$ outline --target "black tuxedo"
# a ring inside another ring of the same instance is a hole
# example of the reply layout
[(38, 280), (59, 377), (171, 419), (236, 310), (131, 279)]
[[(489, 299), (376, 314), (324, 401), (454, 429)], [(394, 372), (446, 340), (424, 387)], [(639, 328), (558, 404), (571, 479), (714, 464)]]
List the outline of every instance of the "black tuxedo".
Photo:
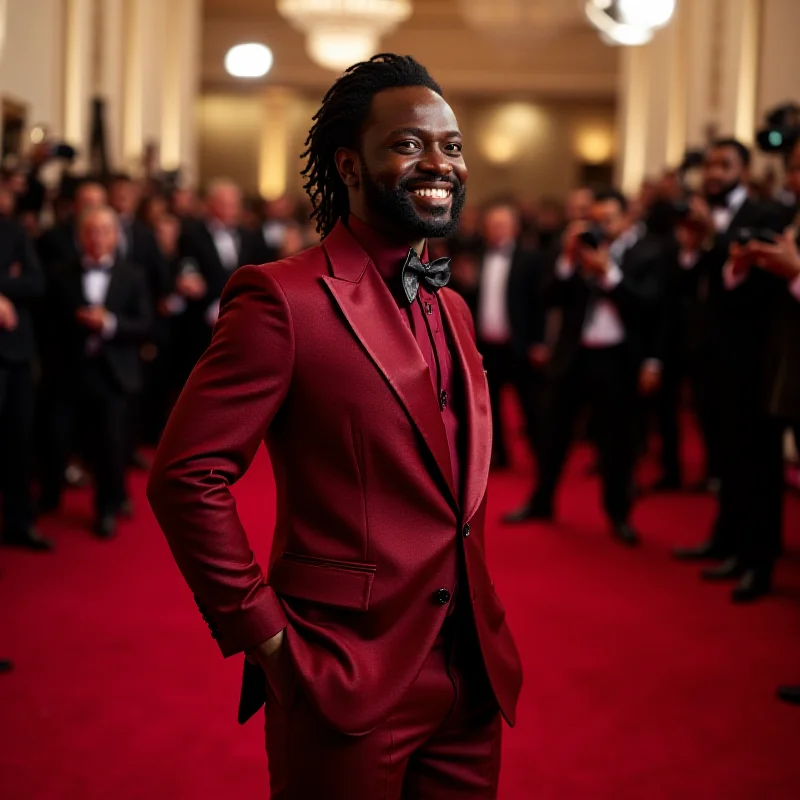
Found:
[(112, 267), (103, 306), (116, 317), (116, 328), (110, 336), (94, 334), (76, 321), (75, 314), (79, 308), (88, 304), (84, 289), (84, 271), (80, 261), (73, 261), (55, 269), (48, 294), (47, 311), (60, 335), (61, 357), (53, 367), (51, 382), (56, 396), (49, 427), (50, 452), (43, 475), (43, 492), (50, 502), (58, 500), (65, 463), (69, 455), (72, 429), (76, 422), (85, 434), (83, 438), (96, 481), (96, 509), (99, 516), (115, 512), (125, 499), (124, 475), (128, 450), (128, 424), (127, 399), (141, 388), (140, 344), (151, 334), (152, 312), (145, 278), (138, 267), (117, 261)]
[[(537, 255), (515, 244), (510, 253), (510, 262), (504, 300), (511, 338), (506, 342), (487, 341), (481, 338), (480, 324), (477, 326), (478, 348), (484, 358), (492, 410), (494, 459), (500, 466), (508, 460), (502, 423), (501, 395), (504, 385), (513, 384), (517, 392), (525, 416), (529, 442), (534, 453), (538, 453), (540, 428), (539, 416), (541, 373), (531, 365), (528, 355), (531, 346), (544, 342), (544, 304), (542, 294), (542, 269)], [(484, 274), (487, 251), (483, 249), (478, 256), (480, 267), (477, 288), (466, 298), (477, 322), (482, 293), (485, 289)]]
[(138, 220), (120, 220), (120, 260), (135, 265), (144, 271), (151, 300), (153, 305), (160, 299), (168, 295), (171, 287), (171, 278), (168, 265), (159, 247), (153, 232), (146, 224)]
[[(208, 294), (204, 301), (210, 303), (219, 299), (226, 284), (233, 270), (225, 268), (215, 245), (214, 239), (207, 222), (199, 220), (186, 220), (183, 226), (179, 242), (179, 250), (182, 258), (192, 260), (208, 285)], [(258, 250), (256, 234), (240, 225), (232, 231), (237, 243), (238, 262), (236, 267), (258, 262)]]
[(240, 226), (232, 231), (237, 244), (237, 261), (234, 269), (227, 268), (222, 262), (207, 221), (187, 218), (183, 224), (178, 246), (182, 269), (193, 268), (204, 278), (208, 288), (206, 296), (198, 301), (190, 301), (180, 323), (186, 330), (181, 338), (185, 342), (184, 365), (180, 379), (184, 383), (191, 369), (210, 343), (213, 328), (205, 318), (210, 307), (218, 302), (229, 277), (235, 269), (246, 264), (260, 263), (260, 254), (255, 233)]
[(619, 266), (623, 276), (621, 282), (609, 292), (601, 291), (577, 271), (567, 280), (561, 280), (554, 274), (550, 276), (545, 295), (548, 304), (559, 307), (562, 312), (561, 327), (550, 364), (550, 376), (557, 379), (567, 374), (574, 366), (583, 348), (581, 343), (583, 327), (589, 305), (595, 294), (610, 299), (618, 311), (625, 329), (624, 351), (629, 365), (634, 374), (648, 353), (652, 320), (662, 294), (667, 255), (662, 239), (645, 235), (626, 251)]
[[(659, 239), (646, 236), (628, 248), (618, 264), (623, 278), (610, 290), (601, 289), (596, 280), (585, 278), (578, 269), (569, 277), (559, 276), (557, 267), (550, 278), (546, 293), (547, 302), (561, 309), (562, 321), (550, 365), (543, 415), (544, 431), (538, 485), (531, 503), (541, 513), (551, 513), (554, 497), (580, 408), (587, 401), (591, 407), (604, 487), (604, 507), (611, 521), (617, 524), (627, 521), (631, 504), (631, 485), (634, 456), (633, 439), (637, 373), (648, 349), (649, 337), (648, 326), (658, 305), (663, 283), (665, 250)], [(586, 347), (584, 327), (598, 300), (606, 300), (615, 309), (624, 331), (623, 342), (603, 347)]]
[(41, 234), (36, 243), (36, 248), (47, 274), (52, 266), (71, 261), (79, 256), (80, 250), (78, 240), (78, 235), (75, 220), (70, 220), (58, 224)]
[(35, 348), (31, 306), (44, 293), (44, 278), (35, 252), (22, 227), (16, 221), (0, 219), (0, 293), (13, 304), (18, 320), (15, 330), (0, 330), (0, 491), (3, 495), (3, 531), (5, 536), (22, 535), (33, 523), (33, 511), (31, 494), (34, 394), (32, 367)]
[(6, 297), (14, 304), (18, 319), (18, 325), (14, 331), (0, 331), (0, 362), (29, 362), (35, 354), (35, 341), (31, 311), (32, 307), (43, 295), (45, 286), (44, 276), (40, 264), (33, 247), (21, 225), (15, 221), (0, 219), (0, 293)]
[(722, 484), (719, 499), (719, 511), (714, 530), (714, 541), (718, 550), (738, 555), (748, 566), (769, 571), (780, 550), (782, 499), (782, 426), (766, 412), (764, 403), (765, 361), (770, 335), (779, 301), (786, 288), (785, 282), (755, 267), (736, 288), (725, 288), (723, 274), (729, 242), (737, 227), (765, 227), (780, 231), (781, 217), (777, 206), (746, 201), (725, 235), (718, 236), (714, 248), (706, 257), (710, 283), (709, 297), (713, 326), (708, 344), (716, 365), (713, 375), (720, 392), (719, 405)]
[(256, 229), (250, 232), (251, 248), (251, 263), (257, 264), (268, 263), (278, 260), (279, 256), (279, 249), (265, 239), (263, 224)]
[[(707, 460), (706, 468), (709, 477), (721, 477), (723, 456), (722, 427), (722, 360), (732, 353), (737, 360), (742, 356), (739, 349), (760, 348), (755, 342), (761, 337), (741, 336), (746, 328), (731, 331), (737, 343), (731, 342), (723, 331), (723, 317), (729, 305), (723, 283), (722, 274), (732, 239), (741, 228), (775, 228), (778, 208), (770, 204), (762, 204), (746, 199), (732, 218), (727, 228), (715, 236), (709, 247), (701, 252), (690, 267), (682, 267), (676, 243), (666, 266), (665, 292), (658, 329), (654, 332), (653, 351), (664, 364), (663, 385), (658, 401), (662, 444), (662, 462), (666, 478), (678, 480), (680, 476), (679, 453), (679, 410), (681, 390), (687, 376), (691, 384), (694, 407), (703, 437)], [(743, 359), (752, 362), (752, 353)]]

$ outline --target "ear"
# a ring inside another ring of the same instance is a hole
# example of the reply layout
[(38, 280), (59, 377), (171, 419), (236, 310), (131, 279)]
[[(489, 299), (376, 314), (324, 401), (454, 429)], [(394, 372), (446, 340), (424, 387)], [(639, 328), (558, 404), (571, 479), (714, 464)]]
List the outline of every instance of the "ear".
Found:
[(335, 154), (335, 161), (338, 173), (347, 188), (357, 188), (360, 184), (360, 160), (356, 151), (342, 147), (337, 150)]

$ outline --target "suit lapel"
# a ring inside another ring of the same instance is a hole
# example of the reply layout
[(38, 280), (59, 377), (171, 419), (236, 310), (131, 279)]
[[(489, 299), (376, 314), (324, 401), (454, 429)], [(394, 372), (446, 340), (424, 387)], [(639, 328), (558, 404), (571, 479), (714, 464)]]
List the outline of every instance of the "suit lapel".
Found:
[(449, 447), (442, 417), (432, 386), (430, 372), (411, 331), (402, 318), (396, 302), (374, 265), (344, 225), (340, 223), (322, 243), (334, 274), (324, 280), (354, 334), (391, 387), (430, 450), (448, 489), (452, 503), (457, 506), (458, 496), (454, 485)]
[(121, 273), (119, 261), (116, 260), (110, 271), (109, 281), (104, 306), (110, 311), (117, 311), (124, 282)]
[(440, 302), (455, 350), (453, 355), (462, 373), (467, 417), (467, 444), (466, 463), (464, 471), (463, 519), (468, 520), (475, 514), (486, 492), (491, 458), (492, 440), (491, 414), (486, 377), (481, 358), (475, 346), (471, 331), (455, 308), (450, 292), (444, 291), (439, 293)]
[(75, 262), (70, 268), (67, 278), (69, 289), (71, 295), (70, 300), (74, 309), (77, 309), (83, 306), (87, 306), (88, 302), (84, 290), (84, 271), (80, 262)]

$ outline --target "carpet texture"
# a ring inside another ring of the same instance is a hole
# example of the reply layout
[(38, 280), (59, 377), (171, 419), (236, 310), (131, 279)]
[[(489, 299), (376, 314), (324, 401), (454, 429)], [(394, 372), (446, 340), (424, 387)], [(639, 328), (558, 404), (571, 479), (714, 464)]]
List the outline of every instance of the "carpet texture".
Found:
[[(777, 683), (800, 681), (800, 500), (787, 497), (787, 554), (778, 567), (775, 595), (751, 607), (734, 607), (728, 601), (728, 587), (700, 583), (697, 568), (670, 560), (671, 547), (703, 539), (714, 514), (713, 500), (703, 496), (646, 497), (633, 516), (646, 541), (640, 550), (625, 550), (608, 537), (600, 511), (597, 480), (587, 476), (588, 450), (578, 447), (568, 466), (558, 505), (558, 524), (504, 527), (499, 516), (523, 500), (528, 485), (526, 458), (518, 446), (513, 469), (490, 478), (488, 557), (526, 672), (516, 730), (505, 732), (501, 800), (716, 800), (791, 800), (800, 797), (800, 708), (785, 707), (773, 698)], [(57, 541), (58, 553), (38, 556), (5, 548), (0, 553), (0, 655), (14, 658), (17, 670), (0, 678), (0, 798), (7, 800), (188, 800), (268, 797), (261, 718), (240, 729), (235, 720), (241, 660), (223, 660), (199, 615), (146, 504), (142, 473), (131, 479), (137, 518), (122, 524), (117, 541), (99, 542), (87, 532), (91, 502), (87, 490), (70, 491), (62, 514), (45, 518), (40, 527)], [(258, 554), (266, 564), (274, 512), (274, 487), (263, 451), (235, 490), (241, 514)]]

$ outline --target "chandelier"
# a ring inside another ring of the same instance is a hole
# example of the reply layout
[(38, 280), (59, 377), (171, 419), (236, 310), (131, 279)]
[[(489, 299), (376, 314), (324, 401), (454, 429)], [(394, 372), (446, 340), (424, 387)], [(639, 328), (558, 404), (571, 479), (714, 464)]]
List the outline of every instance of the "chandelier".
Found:
[(655, 31), (669, 23), (675, 12), (677, 0), (586, 0), (585, 9), (586, 16), (607, 44), (635, 46), (645, 44), (651, 40)]
[(324, 68), (340, 71), (357, 62), (366, 60), (379, 51), (380, 39), (411, 16), (411, 0), (277, 0), (277, 8), (280, 14), (296, 28), (306, 35), (306, 51), (313, 61)]

